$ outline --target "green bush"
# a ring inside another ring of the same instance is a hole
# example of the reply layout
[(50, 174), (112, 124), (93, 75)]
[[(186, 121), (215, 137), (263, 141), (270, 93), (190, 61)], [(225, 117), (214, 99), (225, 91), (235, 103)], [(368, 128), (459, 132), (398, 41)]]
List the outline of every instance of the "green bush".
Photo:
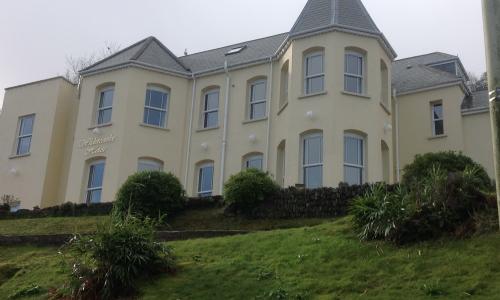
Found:
[(478, 183), (480, 184), (480, 188), (485, 189), (490, 188), (492, 182), (484, 168), (470, 158), (460, 153), (450, 151), (446, 152), (429, 153), (421, 155), (417, 155), (414, 160), (414, 162), (406, 166), (403, 173), (402, 183), (406, 185), (411, 186), (418, 184), (434, 167), (438, 167), (443, 170), (449, 173), (463, 172), (468, 167), (477, 169)]
[(224, 199), (227, 204), (232, 205), (237, 212), (244, 214), (249, 214), (257, 205), (274, 196), (280, 188), (266, 173), (256, 169), (248, 169), (231, 176), (224, 186)]
[(135, 292), (138, 279), (151, 275), (174, 271), (174, 259), (170, 249), (162, 244), (154, 241), (154, 230), (156, 223), (147, 218), (143, 220), (130, 215), (122, 219), (118, 218), (108, 224), (100, 226), (95, 235), (87, 237), (74, 237), (63, 251), (68, 257), (65, 261), (71, 268), (71, 274), (68, 287), (72, 298), (77, 299), (111, 299), (125, 295), (129, 296)]
[(485, 211), (489, 208), (486, 198), (479, 188), (481, 181), (480, 175), (481, 170), (474, 166), (467, 166), (463, 172), (450, 173), (438, 167), (434, 167), (424, 176), (408, 187), (401, 187), (390, 193), (380, 185), (375, 186), (365, 195), (354, 200), (351, 211), (354, 216), (354, 227), (362, 240), (378, 239), (385, 239), (401, 244), (421, 241), (438, 237), (444, 234), (452, 234), (460, 236), (468, 235), (474, 229), (472, 216), (477, 212)]
[(404, 221), (408, 218), (410, 213), (409, 208), (411, 207), (408, 193), (400, 186), (393, 192), (388, 192), (385, 184), (376, 184), (363, 196), (355, 198), (350, 211), (353, 216), (354, 227), (359, 236), (362, 240), (381, 239), (392, 239), (392, 237)]
[(164, 215), (168, 215), (173, 214), (181, 210), (185, 204), (185, 193), (181, 183), (173, 174), (155, 171), (145, 171), (130, 176), (118, 191), (114, 208), (117, 212), (123, 216), (127, 215), (129, 212), (135, 215), (142, 217), (158, 218)]

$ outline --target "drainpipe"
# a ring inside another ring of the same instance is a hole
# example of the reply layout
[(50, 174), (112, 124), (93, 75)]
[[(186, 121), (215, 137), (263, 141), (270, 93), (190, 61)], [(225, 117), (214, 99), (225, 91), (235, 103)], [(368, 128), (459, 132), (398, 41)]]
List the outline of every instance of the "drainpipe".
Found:
[(188, 185), (188, 178), (190, 166), (191, 147), (192, 139), (192, 134), (193, 122), (195, 106), (196, 98), (196, 79), (195, 74), (192, 75), (193, 83), (192, 90), (192, 94), (191, 109), (189, 122), (188, 143), (187, 148), (185, 172), (184, 185), (186, 188)]
[(271, 109), (271, 103), (273, 92), (273, 66), (272, 55), (269, 59), (270, 66), (269, 75), (269, 88), (267, 106), (267, 127), (266, 148), (266, 152), (267, 152), (264, 158), (265, 160), (264, 165), (267, 171), (269, 172), (270, 168), (269, 164), (270, 146), (270, 140), (271, 130), (270, 132), (271, 124), (271, 116), (272, 118)]
[(487, 67), (489, 94), (490, 110), (492, 126), (492, 135), (495, 171), (496, 177), (496, 183), (498, 211), (500, 217), (500, 0), (483, 0), (482, 2), (483, 6), (484, 28), (486, 47)]
[(393, 91), (393, 99), (395, 103), (395, 127), (396, 149), (396, 178), (397, 182), (400, 182), (401, 173), (400, 158), (400, 152), (399, 131), (399, 103), (397, 97), (397, 92), (395, 88)]
[(222, 195), (223, 193), (224, 182), (225, 168), (226, 150), (227, 140), (227, 130), (228, 112), (230, 85), (230, 77), (229, 73), (227, 59), (224, 64), (224, 69), (226, 76), (226, 86), (225, 97), (224, 114), (223, 129), (223, 133), (221, 149), (221, 170), (220, 181), (219, 194)]

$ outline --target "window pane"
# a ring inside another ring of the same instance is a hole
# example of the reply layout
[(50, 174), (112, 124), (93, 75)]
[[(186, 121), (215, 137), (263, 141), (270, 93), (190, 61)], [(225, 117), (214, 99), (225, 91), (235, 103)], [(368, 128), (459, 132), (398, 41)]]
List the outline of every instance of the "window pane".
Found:
[(322, 137), (320, 136), (317, 136), (313, 137), (307, 137), (304, 141), (304, 163), (305, 165), (322, 163), (323, 158), (322, 157)]
[(308, 94), (319, 93), (323, 91), (324, 89), (324, 76), (321, 76), (317, 77), (309, 78), (307, 81), (306, 93)]
[(353, 164), (358, 165), (363, 165), (363, 140), (359, 138), (346, 136), (344, 139), (345, 148), (344, 151), (344, 159), (345, 163)]
[(150, 160), (140, 160), (138, 164), (138, 172), (149, 171), (162, 171), (163, 169), (163, 164), (162, 164), (159, 162), (154, 161)]
[(201, 196), (207, 196), (211, 195), (212, 190), (213, 176), (213, 166), (207, 166), (200, 168), (199, 179), (199, 186), (198, 190), (199, 190)]
[(255, 104), (251, 104), (251, 114), (250, 118), (253, 119), (257, 119), (264, 118), (266, 115), (266, 102), (260, 102), (262, 103)]
[(344, 181), (350, 185), (361, 185), (362, 183), (362, 169), (360, 168), (345, 166), (344, 169)]
[(218, 111), (214, 111), (216, 112), (205, 113), (204, 128), (208, 128), (217, 127), (218, 125)]
[(21, 117), (20, 132), (20, 136), (25, 135), (31, 135), (33, 131), (33, 125), (34, 117), (32, 116)]
[(345, 88), (344, 86), (345, 91), (351, 92), (354, 93), (362, 93), (362, 78), (346, 75), (345, 76)]
[(154, 107), (160, 109), (166, 109), (166, 104), (167, 94), (159, 91), (153, 90), (149, 90), (149, 98), (150, 96), (149, 106)]
[(255, 169), (262, 170), (263, 160), (262, 156), (257, 156), (249, 158), (246, 162), (246, 168), (249, 169)]
[(16, 155), (21, 155), (28, 154), (30, 151), (31, 140), (31, 136), (29, 136), (27, 137), (19, 138), (17, 151)]
[(443, 108), (442, 104), (438, 104), (433, 106), (433, 115), (435, 120), (442, 119), (443, 119)]
[(219, 93), (217, 92), (213, 93), (211, 93), (206, 95), (205, 100), (205, 110), (209, 110), (218, 109), (219, 103)]
[(97, 188), (102, 187), (104, 168), (105, 164), (103, 163), (99, 163), (90, 166), (88, 188)]
[(99, 203), (101, 202), (101, 198), (102, 190), (100, 189), (95, 189), (97, 190), (92, 190), (88, 192), (87, 197), (87, 203)]
[(324, 73), (323, 72), (323, 55), (316, 55), (312, 56), (307, 57), (307, 68), (306, 72), (307, 76), (315, 75)]
[(111, 108), (107, 109), (104, 109), (99, 111), (98, 120), (98, 125), (102, 124), (106, 124), (111, 122), (112, 110)]
[(362, 76), (362, 72), (363, 66), (362, 58), (355, 55), (350, 54), (346, 54), (346, 56), (345, 61), (346, 59), (345, 68), (345, 72), (351, 74)]
[(433, 123), (435, 124), (434, 133), (436, 135), (443, 135), (444, 133), (444, 121), (440, 120)]
[(165, 112), (146, 108), (145, 111), (145, 123), (151, 125), (160, 127), (164, 127), (165, 121)]
[(304, 181), (306, 188), (312, 189), (321, 187), (322, 185), (322, 166), (316, 166), (314, 167), (308, 167), (304, 168), (304, 177), (305, 175)]
[(263, 82), (255, 83), (253, 84), (251, 88), (251, 101), (265, 100), (266, 98), (266, 81), (261, 81)]
[(114, 90), (107, 90), (102, 92), (101, 91), (100, 99), (99, 108), (107, 107), (111, 107), (113, 103), (113, 100)]

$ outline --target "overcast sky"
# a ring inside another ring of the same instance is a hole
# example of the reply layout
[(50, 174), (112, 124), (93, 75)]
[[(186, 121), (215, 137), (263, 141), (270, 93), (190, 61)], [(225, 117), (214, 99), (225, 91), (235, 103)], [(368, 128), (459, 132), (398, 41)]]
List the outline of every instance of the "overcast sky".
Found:
[[(67, 56), (84, 56), (102, 49), (106, 43), (116, 44), (123, 48), (148, 36), (154, 35), (176, 54), (181, 56), (186, 48), (191, 53), (289, 31), (307, 0), (134, 0), (52, 0), (48, 1), (32, 0), (11, 0), (0, 3), (0, 108), (3, 101), (3, 89), (7, 87), (64, 74)], [(481, 7), (481, 0), (362, 0), (378, 26), (384, 33), (400, 58), (438, 51), (459, 55), (467, 69), (479, 74), (485, 71), (485, 57)]]

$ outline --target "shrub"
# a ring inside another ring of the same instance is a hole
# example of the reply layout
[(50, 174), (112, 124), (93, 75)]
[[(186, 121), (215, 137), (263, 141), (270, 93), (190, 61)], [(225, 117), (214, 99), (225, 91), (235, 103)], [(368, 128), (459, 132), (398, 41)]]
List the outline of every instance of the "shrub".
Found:
[(142, 217), (158, 218), (164, 215), (168, 215), (173, 214), (181, 210), (185, 204), (185, 193), (179, 180), (174, 175), (156, 171), (145, 171), (130, 176), (118, 191), (115, 204), (114, 209), (123, 216), (127, 215), (129, 212), (135, 215)]
[(484, 168), (470, 158), (460, 153), (450, 151), (446, 152), (430, 153), (422, 155), (416, 155), (414, 162), (408, 165), (404, 169), (404, 174), (402, 179), (402, 183), (410, 186), (415, 185), (424, 178), (431, 171), (433, 167), (438, 167), (449, 173), (463, 172), (468, 167), (477, 169), (478, 183), (480, 184), (479, 188), (490, 188), (492, 182)]
[(376, 184), (363, 196), (355, 198), (350, 211), (353, 215), (353, 221), (355, 229), (362, 240), (379, 239), (392, 239), (403, 222), (407, 219), (411, 213), (410, 209), (408, 192), (399, 185), (394, 192), (389, 192), (384, 184)]
[(367, 240), (372, 239), (385, 239), (401, 244), (421, 241), (434, 238), (449, 233), (461, 236), (469, 234), (474, 229), (472, 216), (477, 212), (488, 210), (488, 204), (484, 195), (479, 189), (481, 179), (478, 175), (480, 171), (476, 166), (467, 166), (463, 172), (449, 173), (439, 167), (433, 167), (426, 176), (421, 178), (414, 184), (408, 187), (401, 187), (392, 193), (385, 190), (380, 186), (376, 186), (364, 196), (356, 199), (351, 210), (354, 215), (354, 226), (361, 239)]
[(226, 203), (232, 205), (237, 212), (245, 214), (251, 214), (251, 212), (257, 205), (274, 196), (280, 188), (266, 173), (256, 169), (248, 169), (231, 176), (224, 187), (224, 198)]
[(72, 298), (81, 299), (110, 299), (125, 295), (130, 295), (136, 291), (136, 281), (142, 277), (161, 273), (174, 271), (174, 258), (169, 248), (160, 243), (154, 242), (154, 229), (156, 224), (148, 218), (142, 220), (129, 215), (122, 219), (117, 219), (99, 228), (95, 235), (87, 237), (75, 237), (65, 246), (69, 255), (69, 265), (72, 269), (69, 284), (69, 290)]

